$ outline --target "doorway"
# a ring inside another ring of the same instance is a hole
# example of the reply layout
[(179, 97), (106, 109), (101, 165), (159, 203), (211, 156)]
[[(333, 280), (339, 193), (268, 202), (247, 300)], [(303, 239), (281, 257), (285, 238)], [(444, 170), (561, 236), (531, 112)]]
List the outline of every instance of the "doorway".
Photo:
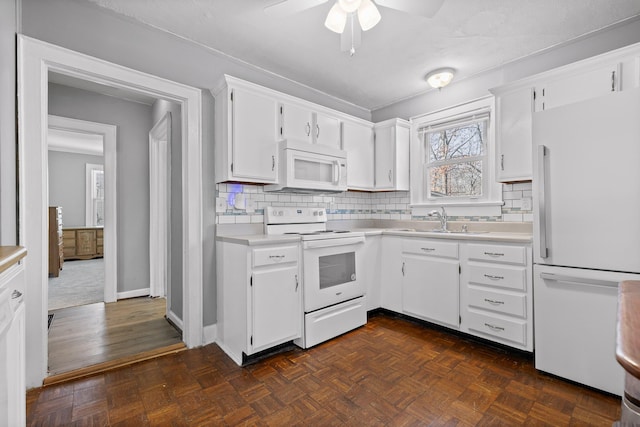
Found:
[(39, 387), (46, 376), (47, 347), (45, 318), (47, 295), (46, 277), (47, 243), (44, 234), (47, 212), (47, 153), (45, 136), (48, 122), (46, 84), (50, 70), (107, 86), (140, 93), (177, 103), (181, 106), (182, 156), (182, 223), (184, 255), (182, 259), (183, 327), (183, 340), (189, 348), (202, 344), (202, 296), (203, 290), (202, 231), (202, 125), (201, 121), (202, 95), (199, 90), (143, 73), (20, 35), (18, 39), (19, 75), (19, 127), (20, 177), (19, 200), (20, 212), (19, 243), (29, 248), (29, 261), (25, 266), (27, 290), (32, 297), (27, 302), (27, 361), (27, 387)]

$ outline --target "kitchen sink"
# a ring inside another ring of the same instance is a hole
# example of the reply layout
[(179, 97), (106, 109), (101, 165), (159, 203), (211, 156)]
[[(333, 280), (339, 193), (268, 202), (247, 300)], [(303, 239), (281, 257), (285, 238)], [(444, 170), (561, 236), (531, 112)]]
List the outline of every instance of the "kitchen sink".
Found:
[(449, 234), (471, 235), (488, 233), (488, 231), (478, 231), (456, 230), (441, 230), (435, 229), (437, 230), (424, 230), (426, 231), (419, 230), (419, 232), (428, 233)]

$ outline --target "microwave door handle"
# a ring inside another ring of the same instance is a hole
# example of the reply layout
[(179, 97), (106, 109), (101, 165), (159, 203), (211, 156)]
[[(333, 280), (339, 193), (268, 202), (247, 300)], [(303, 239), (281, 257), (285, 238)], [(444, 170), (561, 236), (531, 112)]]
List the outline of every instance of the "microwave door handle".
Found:
[(341, 173), (339, 161), (335, 160), (334, 162), (333, 160), (334, 166), (334, 171), (333, 175), (334, 179), (333, 184), (339, 184), (339, 183), (341, 179)]

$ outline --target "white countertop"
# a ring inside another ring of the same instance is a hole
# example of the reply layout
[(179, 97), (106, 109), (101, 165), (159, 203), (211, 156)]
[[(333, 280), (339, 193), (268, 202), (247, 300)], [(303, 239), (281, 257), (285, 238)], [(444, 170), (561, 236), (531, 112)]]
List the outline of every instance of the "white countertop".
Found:
[[(425, 231), (418, 231), (399, 228), (395, 229), (379, 228), (350, 228), (349, 231), (362, 232), (367, 236), (383, 235), (391, 235), (405, 237), (414, 237), (471, 241), (486, 241), (510, 243), (532, 243), (532, 233), (506, 232), (495, 231), (478, 233), (479, 232), (459, 233), (441, 233)], [(300, 237), (296, 235), (275, 235), (254, 234), (250, 235), (229, 235), (217, 236), (217, 241), (253, 246), (278, 244), (287, 243), (296, 243), (300, 241)]]

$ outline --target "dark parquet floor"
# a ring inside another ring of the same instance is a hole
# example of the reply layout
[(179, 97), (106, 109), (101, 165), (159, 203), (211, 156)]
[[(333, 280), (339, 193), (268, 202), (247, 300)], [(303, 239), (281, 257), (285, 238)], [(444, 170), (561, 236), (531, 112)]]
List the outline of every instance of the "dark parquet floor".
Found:
[(140, 363), (83, 379), (28, 391), (27, 396), (27, 425), (122, 426), (160, 425), (164, 426), (253, 425), (278, 426), (306, 425), (311, 426), (349, 425), (356, 426), (456, 426), (491, 425), (610, 426), (620, 415), (620, 399), (536, 371), (530, 356), (496, 347), (403, 319), (381, 314), (371, 318), (366, 326), (306, 351), (296, 348), (274, 355), (243, 368), (236, 366), (215, 344)]

